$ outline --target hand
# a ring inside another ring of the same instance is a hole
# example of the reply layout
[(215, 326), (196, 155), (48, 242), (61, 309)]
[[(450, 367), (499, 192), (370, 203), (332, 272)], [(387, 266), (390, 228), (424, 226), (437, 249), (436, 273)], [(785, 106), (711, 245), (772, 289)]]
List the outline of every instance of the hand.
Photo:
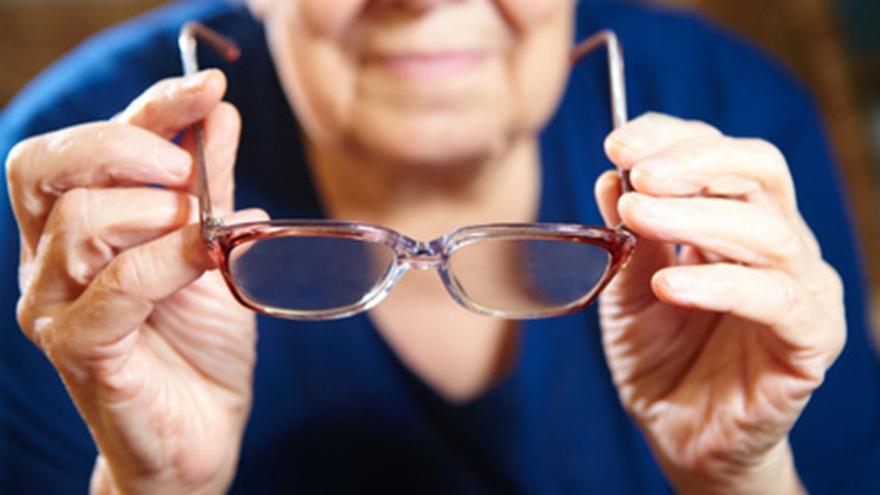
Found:
[(846, 329), (841, 282), (836, 272), (823, 260), (817, 243), (798, 211), (792, 181), (783, 155), (766, 141), (727, 138), (708, 125), (650, 113), (613, 132), (606, 141), (606, 153), (618, 167), (630, 170), (635, 192), (621, 196), (617, 172), (605, 173), (596, 184), (597, 200), (608, 225), (623, 223), (640, 237), (633, 259), (600, 297), (600, 316), (605, 353), (623, 405), (640, 425), (667, 476), (679, 491), (705, 493), (792, 493), (801, 490), (787, 439), (790, 430), (844, 345)]
[[(98, 445), (99, 455), (92, 479), (93, 493), (221, 493), (230, 482), (235, 470), (243, 429), (251, 405), (251, 380), (255, 357), (255, 324), (253, 316), (234, 301), (216, 271), (205, 273), (212, 266), (199, 235), (192, 171), (193, 141), (187, 136), (179, 147), (169, 140), (195, 121), (206, 118), (208, 176), (216, 208), (229, 213), (233, 205), (233, 166), (240, 127), (239, 115), (231, 105), (222, 102), (226, 81), (219, 71), (207, 71), (186, 79), (170, 79), (155, 84), (112, 121), (76, 126), (20, 142), (9, 155), (7, 169), (9, 190), (21, 237), (19, 322), (26, 335), (43, 350), (58, 371)], [(246, 211), (231, 216), (236, 220), (264, 219), (262, 212)]]

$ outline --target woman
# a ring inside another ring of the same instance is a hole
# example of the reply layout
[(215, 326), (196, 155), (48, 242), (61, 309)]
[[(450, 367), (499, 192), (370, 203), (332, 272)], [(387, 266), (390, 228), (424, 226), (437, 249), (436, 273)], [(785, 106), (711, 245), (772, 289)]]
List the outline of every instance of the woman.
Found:
[[(764, 61), (698, 22), (627, 6), (589, 2), (521, 0), (254, 0), (248, 5), (266, 29), (224, 2), (193, 2), (162, 11), (73, 55), (5, 113), (2, 142), (8, 142), (7, 187), (21, 242), (17, 318), (25, 336), (48, 357), (51, 367), (6, 326), (3, 366), (4, 483), (12, 491), (62, 492), (89, 475), (94, 493), (347, 492), (589, 492), (778, 493), (868, 491), (880, 481), (867, 467), (877, 463), (878, 368), (867, 344), (853, 250), (836, 238), (847, 227), (816, 118), (803, 94)], [(230, 222), (267, 218), (264, 210), (236, 210), (233, 204), (266, 207), (274, 217), (330, 217), (384, 224), (417, 239), (432, 239), (463, 225), (496, 222), (567, 221), (626, 225), (640, 237), (634, 258), (602, 294), (598, 315), (591, 310), (561, 319), (511, 322), (474, 315), (456, 306), (433, 273), (413, 272), (371, 314), (324, 324), (258, 319), (235, 302), (212, 265), (194, 224), (193, 138), (172, 139), (203, 118), (213, 205)], [(633, 108), (662, 110), (698, 121), (648, 113), (610, 134), (601, 56), (575, 70), (562, 105), (572, 39), (608, 27), (626, 43)], [(199, 20), (243, 44), (243, 60), (192, 77), (157, 80), (178, 73), (173, 41), (184, 20)], [(611, 163), (630, 172), (636, 192), (621, 196), (617, 173), (603, 171), (602, 143)], [(98, 449), (95, 456), (52, 372), (60, 376)], [(807, 217), (823, 242), (824, 257), (794, 198), (796, 182)], [(844, 306), (840, 271), (854, 293)], [(848, 319), (854, 333), (842, 357)], [(3, 248), (12, 257), (11, 224)]]

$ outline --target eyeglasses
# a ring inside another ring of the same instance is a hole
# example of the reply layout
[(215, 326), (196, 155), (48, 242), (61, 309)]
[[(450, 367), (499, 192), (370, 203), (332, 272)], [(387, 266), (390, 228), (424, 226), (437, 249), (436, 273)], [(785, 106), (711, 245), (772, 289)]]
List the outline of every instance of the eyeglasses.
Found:
[[(276, 220), (226, 225), (212, 213), (204, 150), (204, 125), (201, 121), (190, 128), (196, 143), (195, 172), (199, 197), (201, 235), (209, 253), (236, 299), (251, 310), (275, 317), (308, 320), (326, 320), (347, 317), (370, 309), (382, 301), (409, 269), (436, 269), (451, 297), (463, 307), (479, 314), (510, 319), (531, 319), (565, 315), (587, 307), (627, 261), (633, 252), (637, 238), (622, 226), (612, 229), (573, 224), (490, 224), (463, 227), (437, 239), (422, 243), (386, 227), (361, 223), (326, 220)], [(622, 52), (616, 34), (604, 30), (577, 45), (572, 54), (572, 64), (604, 44), (608, 51), (613, 127), (620, 127), (627, 119)], [(178, 40), (186, 76), (198, 72), (197, 40), (203, 41), (232, 62), (241, 55), (235, 43), (199, 23), (187, 23)], [(623, 191), (631, 190), (627, 172), (620, 172)]]

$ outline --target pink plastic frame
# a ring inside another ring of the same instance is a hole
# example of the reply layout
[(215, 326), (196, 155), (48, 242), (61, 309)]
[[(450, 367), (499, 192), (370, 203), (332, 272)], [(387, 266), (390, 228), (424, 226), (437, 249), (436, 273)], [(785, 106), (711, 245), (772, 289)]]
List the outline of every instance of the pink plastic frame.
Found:
[[(590, 305), (631, 257), (637, 238), (622, 226), (612, 229), (573, 224), (491, 224), (462, 227), (442, 237), (426, 242), (419, 242), (388, 228), (370, 224), (324, 220), (276, 220), (226, 225), (213, 215), (207, 181), (204, 148), (204, 129), (201, 121), (190, 128), (196, 143), (195, 171), (199, 195), (201, 233), (210, 256), (220, 270), (234, 297), (243, 305), (255, 311), (274, 317), (307, 320), (327, 320), (347, 317), (371, 309), (387, 295), (409, 269), (436, 269), (451, 297), (464, 308), (483, 315), (512, 319), (528, 319), (560, 316), (578, 311)], [(385, 245), (395, 252), (394, 261), (382, 280), (367, 294), (351, 305), (330, 310), (298, 310), (265, 305), (248, 298), (235, 282), (230, 265), (232, 251), (238, 246), (256, 240), (292, 236), (317, 236), (343, 238)], [(588, 294), (566, 305), (535, 312), (505, 312), (482, 306), (469, 299), (458, 286), (448, 270), (450, 256), (458, 249), (471, 243), (486, 239), (547, 240), (588, 244), (599, 247), (608, 253), (610, 261), (597, 286)], [(573, 64), (604, 44), (608, 49), (612, 118), (615, 129), (627, 122), (627, 116), (622, 52), (616, 35), (610, 31), (602, 31), (576, 46), (572, 55)], [(198, 23), (187, 23), (181, 31), (179, 42), (185, 74), (190, 75), (198, 71), (196, 52), (197, 40), (206, 42), (231, 61), (239, 57), (240, 51), (234, 42)], [(623, 191), (631, 190), (628, 173), (620, 172)]]

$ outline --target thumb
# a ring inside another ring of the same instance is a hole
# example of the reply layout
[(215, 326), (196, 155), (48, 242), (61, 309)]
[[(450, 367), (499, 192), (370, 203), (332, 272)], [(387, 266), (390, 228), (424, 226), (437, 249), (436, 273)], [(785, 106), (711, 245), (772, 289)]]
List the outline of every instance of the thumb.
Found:
[[(675, 253), (674, 246), (645, 239), (639, 238), (630, 261), (616, 276), (600, 296), (603, 305), (614, 305), (624, 309), (631, 308), (642, 308), (646, 304), (657, 301), (651, 287), (651, 278), (659, 270), (674, 263)], [(622, 222), (618, 207), (621, 197), (621, 189), (620, 174), (615, 170), (609, 170), (601, 175), (595, 185), (595, 194), (599, 209), (607, 226), (616, 227)]]

